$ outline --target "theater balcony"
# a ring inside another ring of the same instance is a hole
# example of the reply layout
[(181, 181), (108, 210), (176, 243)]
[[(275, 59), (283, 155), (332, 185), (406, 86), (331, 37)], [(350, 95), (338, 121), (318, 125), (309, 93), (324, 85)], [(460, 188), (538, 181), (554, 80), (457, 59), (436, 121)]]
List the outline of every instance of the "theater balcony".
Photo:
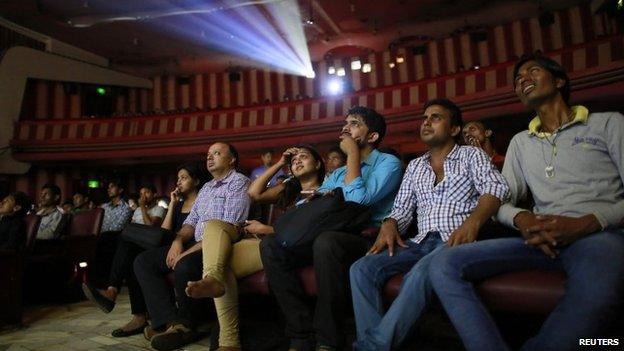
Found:
[[(216, 140), (234, 142), (243, 154), (267, 147), (277, 147), (299, 143), (321, 143), (335, 140), (345, 112), (353, 105), (363, 105), (375, 108), (388, 117), (389, 131), (385, 144), (399, 149), (401, 153), (422, 151), (425, 147), (419, 143), (415, 134), (423, 103), (429, 99), (437, 97), (451, 97), (463, 108), (465, 120), (481, 119), (522, 113), (523, 109), (512, 91), (512, 79), (513, 61), (484, 68), (408, 83), (337, 96), (271, 104), (266, 106), (222, 109), (203, 112), (168, 115), (93, 119), (26, 120), (17, 122), (11, 144), (16, 159), (24, 162), (129, 159), (141, 158), (164, 159), (195, 153), (204, 153), (207, 145)], [(619, 34), (547, 53), (570, 72), (574, 102), (592, 101), (599, 97), (603, 101), (619, 96), (624, 89), (624, 37)]]

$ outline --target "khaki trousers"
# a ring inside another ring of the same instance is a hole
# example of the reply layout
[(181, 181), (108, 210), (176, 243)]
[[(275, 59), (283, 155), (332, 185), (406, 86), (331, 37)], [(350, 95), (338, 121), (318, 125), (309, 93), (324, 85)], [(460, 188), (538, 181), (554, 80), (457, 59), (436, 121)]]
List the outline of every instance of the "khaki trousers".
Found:
[(214, 299), (215, 307), (220, 327), (219, 346), (232, 347), (240, 347), (239, 332), (237, 279), (247, 276), (262, 269), (259, 247), (260, 239), (244, 239), (236, 242), (239, 236), (234, 225), (218, 220), (212, 220), (205, 223), (202, 243), (203, 265), (203, 276), (212, 278), (222, 283), (225, 288), (225, 294), (221, 297)]

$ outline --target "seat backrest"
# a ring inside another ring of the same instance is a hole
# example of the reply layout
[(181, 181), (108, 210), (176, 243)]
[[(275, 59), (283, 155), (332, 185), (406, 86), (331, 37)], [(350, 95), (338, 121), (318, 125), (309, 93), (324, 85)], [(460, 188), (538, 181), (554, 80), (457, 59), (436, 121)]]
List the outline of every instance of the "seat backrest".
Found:
[(69, 229), (68, 236), (95, 236), (99, 235), (102, 226), (104, 210), (101, 208), (95, 208), (90, 210), (77, 213), (72, 216)]
[(39, 226), (41, 219), (41, 217), (34, 214), (30, 214), (26, 216), (25, 215), (24, 219), (26, 226), (26, 244), (25, 248), (27, 251), (31, 251), (34, 245)]

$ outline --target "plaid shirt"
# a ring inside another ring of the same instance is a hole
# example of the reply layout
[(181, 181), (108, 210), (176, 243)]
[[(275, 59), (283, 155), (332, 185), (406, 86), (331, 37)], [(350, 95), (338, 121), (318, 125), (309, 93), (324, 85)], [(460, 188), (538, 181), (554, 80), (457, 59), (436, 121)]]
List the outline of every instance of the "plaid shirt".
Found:
[(239, 223), (246, 219), (249, 211), (250, 199), (247, 193), (248, 188), (250, 184), (250, 180), (242, 174), (232, 170), (224, 179), (217, 181), (213, 179), (202, 187), (194, 204), (187, 218), (183, 224), (195, 227), (194, 237), (197, 242), (201, 241), (203, 237), (204, 227), (204, 222), (210, 220), (220, 220), (228, 223), (235, 224)]
[(436, 178), (435, 173), (430, 164), (430, 152), (410, 162), (395, 200), (392, 211), (389, 217), (397, 220), (400, 232), (404, 233), (412, 221), (416, 208), (418, 223), (418, 233), (412, 240), (417, 243), (421, 242), (429, 232), (439, 232), (442, 240), (446, 242), (454, 230), (458, 228), (469, 216), (476, 207), (479, 199), (484, 194), (489, 194), (495, 196), (503, 202), (508, 196), (509, 190), (507, 183), (500, 173), (494, 167), (489, 158), (481, 149), (470, 146), (461, 146), (455, 145), (444, 161), (444, 179), (434, 186)]
[(106, 203), (101, 206), (104, 210), (104, 215), (103, 222), (101, 230), (102, 232), (115, 231), (121, 231), (126, 224), (130, 219), (132, 215), (132, 210), (129, 206), (125, 201), (121, 200), (116, 206), (111, 202)]

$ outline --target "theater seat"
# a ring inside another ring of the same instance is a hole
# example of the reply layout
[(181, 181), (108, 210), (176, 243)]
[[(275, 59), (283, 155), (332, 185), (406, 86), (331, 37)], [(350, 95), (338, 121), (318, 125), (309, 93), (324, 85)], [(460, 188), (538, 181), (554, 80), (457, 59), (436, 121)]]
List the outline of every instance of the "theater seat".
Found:
[(97, 236), (99, 235), (103, 220), (104, 210), (101, 208), (95, 208), (90, 210), (78, 213), (73, 215), (71, 219), (68, 234), (70, 237), (83, 236)]
[(103, 221), (104, 211), (101, 207), (78, 213), (72, 216), (69, 223), (69, 228), (65, 242), (66, 246), (66, 254), (74, 266), (80, 262), (88, 262), (88, 264), (94, 263), (96, 254), (97, 241)]
[(37, 233), (41, 219), (41, 217), (34, 214), (28, 214), (24, 219), (26, 226), (26, 245), (25, 247), (26, 251), (32, 251), (35, 243)]
[(565, 282), (566, 278), (564, 272), (554, 271), (548, 271), (529, 270), (503, 274), (488, 279), (477, 285), (478, 292), (488, 307), (494, 310), (508, 312), (513, 312), (527, 314), (536, 314), (543, 315), (551, 312), (565, 292)]
[[(548, 271), (528, 270), (503, 274), (485, 280), (477, 285), (477, 290), (483, 301), (491, 310), (527, 314), (545, 315), (552, 311), (565, 291), (565, 274), (557, 271)], [(386, 284), (384, 288), (384, 296), (389, 302), (398, 296), (404, 276), (400, 274), (393, 277)]]

